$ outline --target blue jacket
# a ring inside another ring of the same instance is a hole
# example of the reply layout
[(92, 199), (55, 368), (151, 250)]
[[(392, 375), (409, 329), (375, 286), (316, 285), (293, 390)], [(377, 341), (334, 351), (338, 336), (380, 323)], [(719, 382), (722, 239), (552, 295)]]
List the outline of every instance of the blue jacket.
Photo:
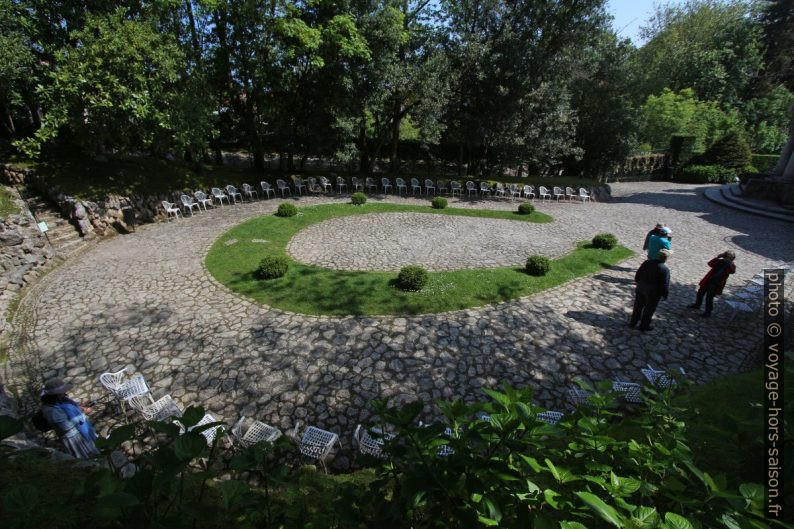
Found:
[(671, 243), (669, 239), (665, 237), (661, 237), (656, 235), (651, 235), (648, 244), (648, 259), (656, 259), (659, 250), (664, 249), (671, 250)]

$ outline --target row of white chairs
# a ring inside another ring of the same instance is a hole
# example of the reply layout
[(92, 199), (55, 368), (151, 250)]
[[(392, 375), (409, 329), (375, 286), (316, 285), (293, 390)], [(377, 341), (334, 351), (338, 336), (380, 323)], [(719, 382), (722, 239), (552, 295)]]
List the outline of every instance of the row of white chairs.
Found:
[[(642, 375), (649, 384), (658, 389), (667, 389), (676, 384), (675, 377), (672, 376), (670, 371), (655, 369), (649, 364), (647, 367), (640, 370)], [(642, 385), (639, 383), (616, 379), (612, 381), (612, 390), (620, 394), (622, 399), (630, 403), (642, 403)], [(568, 389), (568, 396), (572, 405), (577, 406), (583, 405), (588, 406), (593, 405), (589, 398), (593, 394), (589, 391), (579, 387)], [(686, 375), (685, 370), (679, 366), (678, 370), (682, 376)]]
[[(750, 315), (760, 309), (763, 303), (764, 271), (762, 270), (757, 273), (740, 289), (734, 293), (732, 298), (728, 297), (724, 298), (724, 303), (732, 310), (731, 315), (728, 321), (730, 323), (739, 313)], [(782, 262), (769, 267), (771, 269), (778, 269), (783, 271), (784, 276), (788, 275), (791, 268), (792, 263)]]

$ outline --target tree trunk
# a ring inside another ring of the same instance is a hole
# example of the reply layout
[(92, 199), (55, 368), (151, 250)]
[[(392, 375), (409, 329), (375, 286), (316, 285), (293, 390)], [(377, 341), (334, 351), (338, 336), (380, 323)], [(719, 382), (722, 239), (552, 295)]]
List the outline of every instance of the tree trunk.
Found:
[(359, 164), (359, 172), (363, 174), (368, 174), (369, 168), (369, 158), (367, 152), (366, 125), (365, 118), (362, 118), (359, 128), (359, 145), (358, 145), (360, 157)]
[(400, 103), (396, 102), (393, 109), (391, 133), (390, 173), (397, 175), (399, 173), (400, 167), (400, 162), (398, 150), (399, 146), (400, 127), (402, 118), (401, 107)]
[(190, 33), (191, 33), (191, 41), (196, 65), (198, 65), (199, 69), (202, 69), (202, 62), (200, 45), (197, 32), (196, 27), (192, 5), (192, 0), (185, 0), (185, 4), (188, 17)]

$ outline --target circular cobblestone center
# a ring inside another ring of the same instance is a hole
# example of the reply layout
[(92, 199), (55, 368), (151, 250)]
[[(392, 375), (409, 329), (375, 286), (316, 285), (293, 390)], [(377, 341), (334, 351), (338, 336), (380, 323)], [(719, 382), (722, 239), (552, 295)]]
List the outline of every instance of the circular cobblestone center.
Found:
[(446, 270), (524, 265), (528, 255), (539, 254), (553, 259), (571, 251), (575, 242), (566, 237), (554, 236), (550, 225), (500, 219), (469, 217), (427, 213), (375, 213), (337, 218), (312, 225), (296, 234), (288, 244), (287, 251), (295, 259), (303, 263), (327, 268), (353, 271), (376, 270), (397, 270), (406, 265), (419, 265), (432, 270)]

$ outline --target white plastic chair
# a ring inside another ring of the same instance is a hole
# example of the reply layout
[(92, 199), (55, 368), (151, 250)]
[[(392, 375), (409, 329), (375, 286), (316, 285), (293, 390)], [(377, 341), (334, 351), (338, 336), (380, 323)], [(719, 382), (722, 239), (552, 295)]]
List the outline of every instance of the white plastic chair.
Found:
[(289, 192), (291, 196), (291, 191), (288, 185), (285, 181), (281, 179), (277, 179), (276, 182), (277, 187), (281, 194), (282, 194), (282, 198), (285, 198), (285, 192)]
[(364, 187), (360, 179), (356, 177), (351, 177), (351, 183), (354, 192), (361, 190), (363, 191)]
[(577, 194), (576, 190), (570, 187), (565, 187), (565, 195), (567, 200), (572, 200), (575, 196), (576, 198)]
[(535, 197), (534, 187), (530, 185), (524, 185), (523, 188), (523, 195), (525, 198), (529, 198), (534, 199)]
[(592, 408), (592, 404), (587, 398), (592, 394), (588, 391), (580, 388), (572, 388), (568, 390), (569, 401), (576, 406), (581, 405), (591, 406)]
[(388, 433), (384, 433), (378, 428), (365, 429), (360, 423), (354, 431), (353, 437), (359, 447), (359, 450), (362, 454), (369, 455), (379, 458), (384, 458), (383, 448), (385, 440), (390, 440), (394, 438), (394, 434)]
[(725, 299), (725, 303), (732, 309), (732, 313), (728, 321), (730, 323), (735, 318), (737, 314), (741, 313), (746, 314), (750, 314), (755, 313), (756, 307), (752, 305), (742, 301), (737, 301), (733, 300)]
[(436, 193), (436, 187), (431, 179), (426, 179), (424, 182), (425, 192), (428, 196), (429, 195), (431, 188), (433, 191), (434, 196)]
[(304, 193), (301, 191), (306, 189), (306, 186), (301, 178), (297, 177), (293, 179), (293, 185), (300, 196)]
[(460, 197), (462, 192), (462, 188), (460, 182), (456, 181), (452, 181), (451, 183), (450, 181), (450, 192), (451, 196), (455, 196), (456, 191)]
[[(438, 447), (437, 454), (440, 457), (448, 457), (454, 454), (455, 450), (448, 444), (443, 444)], [(443, 435), (445, 438), (450, 439), (453, 437), (454, 433), (451, 428), (447, 427), (444, 432)]]
[(495, 186), (495, 190), (494, 192), (495, 196), (499, 196), (504, 197), (506, 196), (505, 189), (504, 185), (501, 182), (497, 182)]
[(381, 179), (381, 183), (384, 194), (388, 192), (388, 189), (392, 189), (392, 193), (393, 192), (393, 188), (391, 183), (389, 179), (385, 177)]
[(548, 197), (550, 201), (552, 196), (549, 192), (548, 189), (544, 186), (539, 186), (538, 189), (538, 198), (542, 200)]
[(343, 187), (347, 192), (347, 184), (343, 177), (339, 176), (337, 176), (336, 181), (337, 191), (340, 195), (341, 194)]
[(442, 192), (446, 194), (449, 193), (449, 189), (448, 182), (445, 180), (439, 180), (437, 183), (437, 193), (442, 193)]
[[(208, 446), (212, 446), (218, 434), (223, 432), (223, 425), (218, 425), (201, 431), (200, 433), (205, 439)], [(187, 430), (190, 431), (197, 427), (219, 422), (212, 414), (205, 414), (196, 424)]]
[[(654, 386), (660, 389), (666, 389), (677, 384), (674, 378), (664, 370), (656, 370), (649, 364), (646, 368), (642, 368), (641, 372), (650, 385)], [(686, 374), (683, 368), (679, 367), (679, 371), (683, 377)]]
[(247, 448), (259, 442), (266, 442), (271, 443), (277, 440), (283, 434), (279, 429), (256, 420), (254, 420), (247, 424), (243, 415), (231, 429), (231, 433), (234, 439), (241, 445)]
[(418, 191), (421, 196), (422, 188), (422, 187), (418, 179), (414, 178), (411, 178), (410, 183), (411, 181), (412, 193), (412, 194), (416, 194), (417, 189)]
[(521, 196), (522, 191), (521, 188), (516, 184), (510, 184), (510, 186), (511, 200), (512, 200), (518, 197), (519, 199)]
[(270, 193), (273, 193), (273, 197), (275, 198), (275, 191), (270, 183), (269, 183), (265, 181), (260, 181), (260, 186), (266, 198), (270, 198)]
[(326, 177), (322, 176), (319, 179), (319, 185), (323, 188), (323, 192), (327, 192), (332, 189), (332, 185)]
[[(328, 456), (333, 448), (334, 444), (339, 443), (339, 438), (337, 434), (313, 426), (309, 426), (305, 430), (299, 442), (299, 450), (304, 456), (319, 460), (325, 470), (325, 460)], [(297, 423), (293, 431), (293, 437), (297, 438), (297, 431), (300, 423)]]
[(564, 415), (562, 412), (552, 411), (547, 411), (536, 414), (536, 418), (541, 421), (554, 425), (558, 423)]
[(579, 198), (582, 202), (589, 201), (591, 197), (588, 191), (583, 188), (579, 188)]
[(129, 397), (128, 402), (132, 408), (140, 412), (144, 419), (148, 421), (164, 421), (172, 417), (181, 416), (183, 412), (182, 408), (176, 403), (170, 395), (166, 395), (157, 400), (152, 402), (151, 396), (148, 400), (144, 396), (140, 396)]
[(191, 212), (190, 213), (192, 217), (193, 215), (192, 211), (194, 207), (200, 212), (200, 206), (198, 203), (194, 202), (192, 198), (186, 194), (182, 194), (180, 197), (182, 204), (183, 210)]
[(222, 207), (223, 203), (223, 200), (226, 200), (228, 205), (231, 203), (228, 196), (222, 192), (220, 188), (212, 187), (211, 192), (213, 199), (219, 202)]
[(489, 183), (485, 181), (481, 181), (483, 182), (480, 182), (480, 196), (489, 196), (490, 198), (491, 193), (491, 189)]
[(319, 193), (320, 189), (315, 178), (313, 177), (308, 177), (306, 180), (306, 186), (307, 190), (311, 193)]
[(203, 191), (197, 191), (193, 193), (198, 204), (204, 207), (204, 210), (207, 211), (207, 206), (213, 207), (213, 200), (206, 195)]
[(473, 181), (467, 181), (465, 184), (467, 192), (467, 196), (477, 195), (477, 190), (475, 185)]
[(246, 183), (242, 184), (242, 193), (243, 195), (248, 197), (249, 199), (250, 200), (254, 200), (253, 199), (255, 195), (258, 200), (258, 194), (251, 185), (250, 185)]
[(560, 198), (564, 198), (565, 194), (562, 188), (555, 186), (552, 188), (553, 198), (558, 202)]
[(395, 184), (398, 194), (398, 195), (402, 193), (402, 189), (405, 189), (405, 193), (407, 194), (407, 186), (405, 182), (402, 178), (396, 178), (395, 180)]
[(613, 391), (621, 393), (624, 400), (633, 403), (642, 403), (643, 401), (641, 394), (641, 385), (637, 383), (621, 381), (619, 380), (613, 380), (612, 385)]
[(128, 376), (128, 368), (125, 368), (117, 372), (107, 372), (100, 375), (99, 378), (100, 383), (118, 400), (123, 414), (125, 414), (125, 401), (133, 397), (140, 396), (149, 395), (150, 391), (144, 379), (143, 375)]
[(365, 185), (368, 191), (373, 192), (371, 191), (377, 192), (377, 185), (374, 180), (374, 179), (370, 177), (366, 177), (365, 181)]
[(232, 202), (236, 204), (236, 197), (240, 197), (239, 198), (242, 203), (243, 199), (243, 198), (242, 194), (238, 191), (236, 187), (232, 185), (227, 185), (225, 189), (229, 197), (231, 198)]
[(180, 209), (176, 205), (164, 200), (161, 202), (166, 214), (168, 220), (173, 216), (176, 220), (180, 215)]

